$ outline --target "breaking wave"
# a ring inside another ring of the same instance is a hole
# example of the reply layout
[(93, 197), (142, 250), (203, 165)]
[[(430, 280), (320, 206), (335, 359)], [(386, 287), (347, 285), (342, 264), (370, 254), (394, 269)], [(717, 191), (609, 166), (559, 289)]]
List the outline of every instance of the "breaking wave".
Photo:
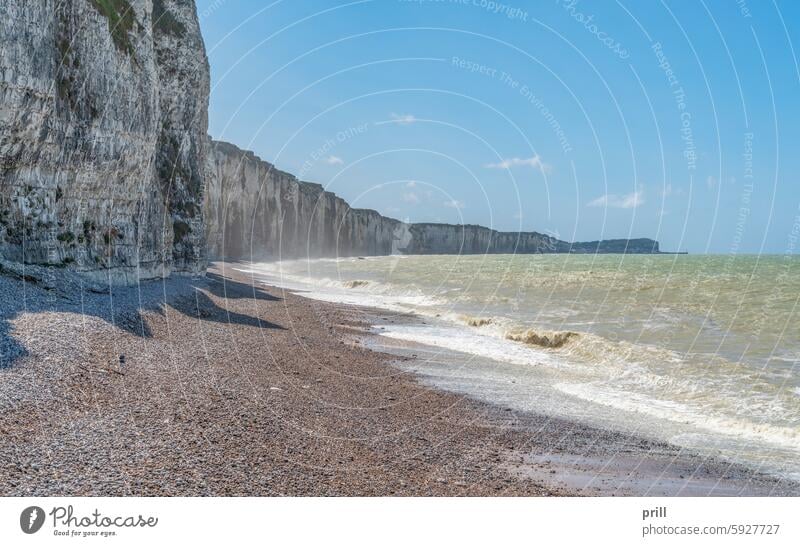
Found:
[(494, 320), (492, 318), (476, 317), (471, 316), (467, 315), (462, 315), (459, 317), (461, 321), (469, 326), (476, 327), (480, 327), (489, 325), (494, 324)]
[(575, 339), (580, 337), (579, 333), (571, 332), (558, 332), (538, 331), (533, 329), (529, 329), (522, 332), (510, 332), (506, 334), (506, 339), (523, 343), (527, 345), (534, 345), (540, 347), (555, 349), (563, 347)]

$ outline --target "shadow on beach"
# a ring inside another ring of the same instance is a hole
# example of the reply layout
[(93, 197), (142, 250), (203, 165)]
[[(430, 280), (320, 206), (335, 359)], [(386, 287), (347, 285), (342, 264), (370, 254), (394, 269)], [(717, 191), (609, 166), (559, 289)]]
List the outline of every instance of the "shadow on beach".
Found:
[[(153, 337), (143, 313), (155, 313), (165, 318), (168, 307), (187, 316), (205, 321), (247, 326), (259, 329), (285, 329), (280, 325), (257, 317), (231, 311), (225, 304), (226, 300), (248, 299), (266, 301), (281, 300), (256, 286), (234, 281), (212, 273), (203, 278), (191, 278), (174, 276), (166, 279), (142, 281), (138, 285), (127, 287), (115, 287), (105, 294), (82, 289), (67, 294), (41, 288), (35, 283), (22, 279), (0, 275), (0, 369), (11, 367), (17, 360), (30, 354), (27, 348), (13, 336), (13, 321), (23, 314), (48, 313), (72, 313), (76, 315), (97, 317), (126, 332), (142, 338)], [(223, 300), (219, 305), (212, 297)]]

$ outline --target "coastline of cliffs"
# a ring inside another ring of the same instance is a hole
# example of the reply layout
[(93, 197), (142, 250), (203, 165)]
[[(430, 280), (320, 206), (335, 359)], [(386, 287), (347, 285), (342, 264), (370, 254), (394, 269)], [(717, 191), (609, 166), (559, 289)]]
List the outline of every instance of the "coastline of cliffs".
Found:
[(318, 184), (304, 182), (236, 146), (208, 138), (209, 66), (193, 0), (75, 0), (33, 2), (6, 0), (0, 10), (0, 271), (52, 284), (54, 278), (68, 278), (102, 287), (177, 274), (204, 275), (208, 257), (245, 260), (412, 254), (597, 252), (659, 253), (658, 242), (646, 239), (570, 243), (537, 233), (506, 233), (475, 225), (408, 224), (370, 210), (356, 209)]
[(571, 243), (536, 232), (500, 232), (483, 226), (428, 223), (406, 223), (383, 216), (373, 210), (351, 208), (344, 200), (315, 183), (304, 182), (261, 159), (253, 153), (224, 142), (211, 141), (208, 159), (205, 212), (208, 253), (211, 258), (250, 261), (307, 258), (373, 256), (396, 254), (448, 254), (635, 253), (660, 254), (658, 241), (650, 239), (624, 239)]

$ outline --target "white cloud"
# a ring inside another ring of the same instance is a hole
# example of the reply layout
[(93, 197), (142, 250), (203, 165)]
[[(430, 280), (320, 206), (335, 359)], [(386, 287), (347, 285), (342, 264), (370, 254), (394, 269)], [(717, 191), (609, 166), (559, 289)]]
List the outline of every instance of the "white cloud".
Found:
[(417, 186), (417, 182), (412, 180), (407, 183), (405, 187), (408, 188), (414, 188)]
[(586, 206), (593, 207), (603, 207), (629, 209), (636, 208), (644, 203), (644, 191), (641, 189), (631, 193), (622, 195), (608, 194), (601, 196), (589, 202)]
[(464, 202), (459, 200), (453, 199), (454, 200), (445, 201), (443, 204), (444, 206), (449, 208), (460, 209), (465, 208), (465, 204)]
[(403, 195), (403, 201), (407, 202), (408, 203), (413, 203), (415, 204), (420, 202), (420, 200), (417, 194), (413, 192), (409, 192), (404, 194)]
[(708, 176), (706, 182), (709, 189), (713, 189), (716, 185), (717, 182), (715, 177), (711, 176)]
[(540, 156), (538, 154), (528, 158), (511, 158), (503, 159), (497, 163), (492, 163), (485, 165), (486, 168), (499, 169), (509, 169), (513, 167), (520, 167), (525, 166), (537, 168), (543, 172), (551, 172), (551, 166), (541, 160)]
[(325, 162), (331, 165), (340, 165), (344, 163), (344, 161), (339, 157), (331, 155), (331, 156), (326, 157)]
[(662, 186), (659, 190), (663, 198), (674, 196), (683, 196), (685, 193), (683, 189), (679, 186), (674, 186), (670, 183), (667, 183), (666, 186)]
[(401, 125), (408, 125), (416, 122), (417, 118), (411, 114), (407, 114), (399, 115), (395, 113), (391, 113), (391, 122), (397, 123)]

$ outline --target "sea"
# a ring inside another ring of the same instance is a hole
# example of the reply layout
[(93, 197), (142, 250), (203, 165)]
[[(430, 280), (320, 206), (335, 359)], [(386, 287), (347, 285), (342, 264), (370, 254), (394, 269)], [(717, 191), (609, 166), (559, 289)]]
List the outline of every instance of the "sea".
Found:
[(419, 356), (414, 370), (434, 385), (522, 411), (532, 411), (663, 441), (700, 454), (748, 466), (789, 479), (800, 480), (800, 258), (792, 256), (689, 255), (550, 255), (397, 256), (285, 261), (242, 266), (260, 282), (276, 285), (318, 300), (378, 308), (390, 315), (410, 317), (414, 320), (383, 321), (373, 329), (387, 347), (408, 346)]

